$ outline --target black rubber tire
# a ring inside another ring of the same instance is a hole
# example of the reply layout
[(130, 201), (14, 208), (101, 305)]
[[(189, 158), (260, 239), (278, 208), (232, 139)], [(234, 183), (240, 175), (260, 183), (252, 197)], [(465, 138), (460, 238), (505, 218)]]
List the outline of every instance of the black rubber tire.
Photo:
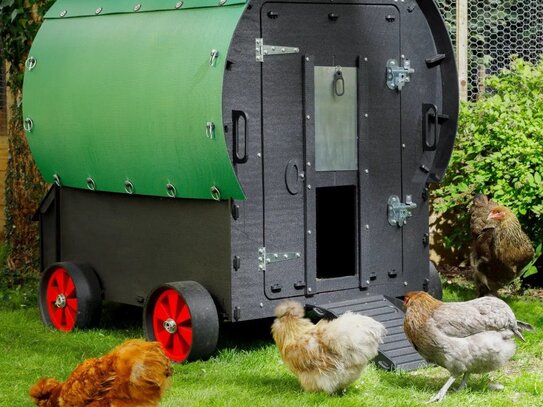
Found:
[(194, 281), (181, 281), (162, 284), (151, 291), (144, 304), (143, 319), (143, 326), (146, 338), (153, 341), (158, 340), (155, 335), (153, 324), (153, 312), (158, 298), (165, 290), (172, 289), (176, 291), (182, 298), (188, 307), (190, 314), (192, 333), (192, 341), (189, 352), (185, 359), (174, 361), (176, 362), (191, 361), (208, 358), (215, 350), (217, 345), (219, 334), (219, 321), (217, 309), (213, 300), (209, 292), (200, 284)]
[(75, 286), (75, 295), (77, 299), (77, 312), (75, 318), (75, 323), (72, 329), (83, 329), (95, 327), (99, 324), (101, 314), (102, 302), (102, 291), (100, 282), (97, 275), (90, 265), (84, 263), (61, 262), (51, 264), (42, 274), (39, 287), (39, 296), (38, 301), (41, 318), (45, 325), (58, 329), (53, 323), (47, 304), (47, 290), (49, 280), (55, 270), (64, 269), (71, 278)]
[(434, 264), (431, 261), (429, 264), (429, 274), (428, 293), (440, 301), (443, 297), (443, 292), (441, 280), (438, 272)]

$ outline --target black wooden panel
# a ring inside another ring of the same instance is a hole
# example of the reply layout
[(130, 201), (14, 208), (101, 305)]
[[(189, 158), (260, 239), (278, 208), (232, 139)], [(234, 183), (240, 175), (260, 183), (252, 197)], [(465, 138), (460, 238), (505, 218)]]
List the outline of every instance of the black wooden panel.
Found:
[(62, 221), (60, 231), (61, 261), (75, 261), (88, 262), (98, 274), (104, 288), (105, 299), (126, 304), (139, 305), (153, 287), (166, 282), (192, 280), (201, 283), (211, 294), (222, 309), (230, 310), (230, 218), (228, 201), (218, 202), (206, 200), (172, 199), (96, 192), (66, 188), (60, 188)]

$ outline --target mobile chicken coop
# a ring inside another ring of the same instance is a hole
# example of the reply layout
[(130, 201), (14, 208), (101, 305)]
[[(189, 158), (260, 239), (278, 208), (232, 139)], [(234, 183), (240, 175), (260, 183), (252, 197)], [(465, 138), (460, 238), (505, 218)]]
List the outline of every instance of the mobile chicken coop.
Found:
[(168, 355), (175, 361), (208, 356), (216, 347), (220, 321), (237, 322), (271, 317), (278, 302), (288, 297), (339, 314), (349, 309), (375, 317), (387, 326), (389, 334), (378, 358), (383, 368), (414, 368), (422, 361), (402, 334), (403, 314), (393, 300), (412, 290), (429, 290), (434, 282), (428, 254), (428, 184), (441, 179), (451, 154), (458, 115), (458, 89), (453, 50), (443, 21), (432, 0), (298, 0), (294, 1), (236, 0), (137, 1), (58, 0), (48, 12), (27, 59), (24, 89), (24, 126), (32, 154), (45, 179), (54, 184), (39, 208), (43, 273), (40, 289), (40, 309), (44, 322), (62, 331), (94, 325), (103, 300), (143, 306), (145, 336), (161, 341)]

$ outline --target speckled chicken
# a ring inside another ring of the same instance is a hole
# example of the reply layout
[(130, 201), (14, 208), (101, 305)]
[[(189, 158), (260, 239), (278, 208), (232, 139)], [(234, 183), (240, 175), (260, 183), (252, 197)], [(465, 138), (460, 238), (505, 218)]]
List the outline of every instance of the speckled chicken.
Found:
[(333, 393), (346, 387), (357, 379), (366, 365), (378, 354), (378, 346), (383, 341), (386, 331), (383, 325), (372, 318), (348, 312), (332, 320), (320, 320), (316, 325), (304, 316), (304, 309), (301, 304), (294, 301), (286, 301), (277, 306), (275, 311), (276, 319), (272, 326), (272, 334), (285, 364), (298, 378), (300, 383), (304, 390), (313, 392), (322, 391), (329, 393)]
[(406, 294), (404, 301), (406, 308), (404, 327), (406, 335), (417, 351), (428, 361), (445, 368), (450, 372), (451, 376), (430, 402), (439, 401), (443, 399), (448, 389), (459, 376), (463, 375), (459, 389), (465, 388), (469, 373), (481, 373), (493, 371), (501, 367), (514, 355), (516, 347), (514, 336), (524, 340), (520, 330), (534, 330), (531, 325), (518, 321), (510, 307), (500, 299), (488, 296), (465, 302), (444, 303), (421, 291)]
[(522, 270), (534, 256), (534, 249), (528, 237), (522, 230), (520, 223), (511, 210), (503, 206), (498, 205), (484, 195), (478, 194), (474, 199), (470, 211), (470, 224), (473, 238), (470, 256), (470, 261), (476, 286), (480, 297), (489, 294), (497, 296), (497, 291), (520, 275)]

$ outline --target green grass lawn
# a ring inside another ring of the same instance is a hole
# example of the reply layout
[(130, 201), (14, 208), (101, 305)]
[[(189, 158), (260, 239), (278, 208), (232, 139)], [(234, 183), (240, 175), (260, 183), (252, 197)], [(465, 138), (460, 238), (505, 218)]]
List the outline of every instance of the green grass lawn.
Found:
[[(375, 406), (422, 406), (446, 381), (448, 374), (446, 370), (436, 367), (423, 369), (413, 372), (384, 372), (371, 365), (363, 373), (360, 379), (348, 388), (344, 394), (334, 395), (303, 393), (296, 379), (284, 366), (268, 333), (270, 320), (256, 325), (242, 325), (225, 329), (218, 351), (210, 360), (176, 365), (172, 385), (162, 402), (162, 406)], [(102, 327), (96, 330), (75, 332), (67, 334), (45, 328), (40, 321), (38, 311), (33, 307), (7, 307), (5, 303), (0, 310), (0, 406), (20, 407), (32, 405), (28, 396), (28, 388), (40, 377), (49, 375), (64, 380), (76, 365), (86, 358), (102, 355), (127, 338), (142, 336), (138, 310), (123, 307), (109, 306)], [(536, 332), (526, 334), (527, 343), (518, 343), (517, 355), (502, 370), (485, 375), (472, 375), (468, 383), (468, 388), (458, 393), (450, 392), (440, 406), (543, 406), (543, 303), (536, 299), (508, 297), (508, 301), (520, 319), (531, 323), (537, 328)], [(473, 297), (473, 293), (460, 286), (450, 284), (445, 291), (445, 300), (461, 300)], [(505, 385), (505, 391), (495, 392), (486, 389), (489, 381), (496, 381)]]

